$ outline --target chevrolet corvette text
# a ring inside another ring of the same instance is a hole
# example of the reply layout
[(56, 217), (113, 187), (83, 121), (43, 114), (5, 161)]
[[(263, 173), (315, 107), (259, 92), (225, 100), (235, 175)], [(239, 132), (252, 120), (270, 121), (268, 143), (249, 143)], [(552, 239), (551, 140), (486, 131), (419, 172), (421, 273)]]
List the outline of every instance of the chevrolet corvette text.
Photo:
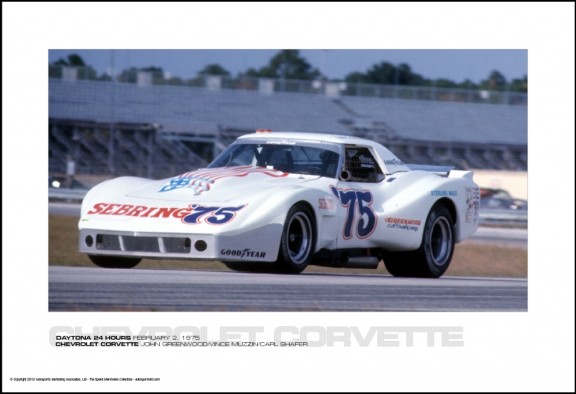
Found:
[(382, 259), (388, 271), (394, 276), (440, 277), (450, 265), (455, 244), (471, 236), (478, 226), (480, 194), (471, 171), (458, 171), (448, 167), (407, 166), (385, 147), (372, 141), (348, 136), (284, 132), (259, 132), (240, 137), (207, 167), (162, 180), (123, 177), (103, 182), (90, 190), (83, 201), (79, 226), (79, 248), (98, 266), (109, 268), (130, 268), (136, 266), (142, 258), (220, 260), (233, 269), (244, 271), (267, 269), (279, 272), (300, 273), (310, 264), (353, 267), (376, 267)]

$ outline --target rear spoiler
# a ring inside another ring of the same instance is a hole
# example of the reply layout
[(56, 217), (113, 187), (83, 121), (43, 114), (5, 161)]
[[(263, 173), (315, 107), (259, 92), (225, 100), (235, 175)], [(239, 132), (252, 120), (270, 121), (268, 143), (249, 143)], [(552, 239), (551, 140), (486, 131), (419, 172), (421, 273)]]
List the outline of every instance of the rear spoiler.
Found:
[(448, 176), (451, 170), (455, 169), (455, 166), (440, 166), (430, 165), (410, 164), (406, 164), (409, 169), (412, 170), (431, 172), (444, 176)]

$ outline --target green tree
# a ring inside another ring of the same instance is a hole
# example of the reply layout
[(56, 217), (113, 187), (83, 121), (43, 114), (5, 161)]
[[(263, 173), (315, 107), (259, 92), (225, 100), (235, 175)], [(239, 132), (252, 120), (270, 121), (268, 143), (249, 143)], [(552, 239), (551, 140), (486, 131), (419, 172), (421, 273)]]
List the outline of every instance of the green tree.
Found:
[(230, 76), (230, 72), (218, 64), (210, 64), (206, 66), (197, 74), (202, 75), (215, 75), (226, 76)]
[(96, 71), (91, 66), (87, 65), (81, 56), (77, 54), (69, 54), (65, 59), (61, 58), (49, 65), (49, 76), (51, 77), (62, 78), (62, 67), (74, 67), (78, 68), (78, 79), (89, 79), (91, 80), (98, 79)]
[(436, 79), (434, 82), (434, 86), (440, 88), (457, 88), (457, 84), (454, 81), (446, 79)]
[(70, 66), (84, 67), (86, 65), (82, 57), (77, 54), (72, 54), (68, 56), (68, 62)]
[(509, 89), (510, 91), (519, 92), (527, 92), (528, 90), (528, 80), (526, 75), (522, 78), (518, 79), (514, 79), (510, 82)]
[(420, 75), (413, 72), (408, 64), (403, 63), (398, 66), (396, 72), (398, 73), (395, 77), (395, 82), (400, 85), (405, 85), (422, 86), (425, 82), (424, 78)]
[(398, 77), (397, 71), (396, 67), (392, 64), (388, 62), (381, 62), (381, 63), (373, 65), (366, 73), (369, 83), (380, 84), (395, 84)]
[(345, 81), (349, 83), (363, 83), (376, 84), (399, 85), (404, 85), (421, 86), (426, 84), (426, 80), (420, 75), (413, 72), (408, 64), (403, 63), (398, 66), (388, 62), (380, 62), (382, 63), (375, 64), (364, 73), (354, 72), (349, 74), (345, 77)]
[(488, 90), (505, 90), (507, 86), (507, 82), (505, 77), (497, 70), (492, 70), (487, 80), (482, 81), (481, 88)]
[(66, 59), (61, 58), (55, 62), (54, 61), (53, 65), (60, 66), (68, 66), (81, 67), (85, 67), (86, 65), (83, 59), (80, 55), (76, 54), (69, 54)]
[(366, 74), (359, 72), (355, 72), (348, 74), (345, 78), (345, 82), (350, 83), (369, 83), (368, 79), (366, 75)]
[(468, 79), (466, 79), (466, 80), (459, 84), (458, 83), (458, 88), (471, 90), (475, 90), (479, 88), (478, 84), (477, 84), (473, 82)]
[(527, 92), (527, 76), (520, 79), (515, 79), (508, 84), (505, 77), (498, 71), (494, 70), (489, 74), (487, 79), (482, 81), (478, 84), (467, 79), (460, 84), (448, 79), (440, 79), (432, 80), (424, 78), (423, 76), (412, 71), (411, 67), (407, 64), (403, 63), (397, 66), (391, 63), (383, 61), (372, 66), (365, 72), (352, 72), (345, 77), (345, 81), (352, 84), (356, 83), (398, 85), (421, 86), (447, 88), (455, 88), (476, 90), (480, 89), (489, 90), (507, 90), (521, 92)]
[(253, 69), (249, 69), (244, 75), (253, 77), (270, 78), (278, 78), (304, 80), (313, 80), (322, 77), (321, 73), (316, 69), (311, 66), (305, 58), (301, 56), (298, 50), (282, 50), (271, 58), (269, 64), (257, 70)]
[(257, 70), (253, 68), (249, 68), (246, 72), (242, 73), (240, 73), (240, 76), (244, 76), (257, 78), (261, 76), (260, 75), (259, 70)]

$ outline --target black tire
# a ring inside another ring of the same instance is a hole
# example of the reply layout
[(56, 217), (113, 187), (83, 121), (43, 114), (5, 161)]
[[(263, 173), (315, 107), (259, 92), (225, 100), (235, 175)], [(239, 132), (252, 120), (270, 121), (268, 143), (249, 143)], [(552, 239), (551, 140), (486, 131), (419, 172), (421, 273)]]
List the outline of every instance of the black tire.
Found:
[(250, 272), (249, 265), (249, 263), (242, 263), (234, 262), (222, 261), (223, 264), (228, 268), (235, 271), (244, 272)]
[(131, 258), (114, 256), (94, 255), (88, 255), (89, 259), (96, 265), (103, 268), (126, 269), (133, 268), (141, 262), (142, 258)]
[(421, 246), (416, 251), (408, 252), (389, 252), (384, 255), (384, 262), (386, 267), (390, 274), (401, 277), (418, 277), (437, 278), (443, 275), (449, 267), (454, 251), (454, 221), (450, 212), (443, 204), (437, 204), (432, 207), (426, 221)]
[(276, 264), (272, 263), (244, 262), (232, 261), (223, 261), (222, 263), (227, 267), (232, 270), (240, 272), (261, 273), (275, 273), (280, 272)]
[(314, 215), (312, 211), (304, 204), (297, 204), (288, 211), (281, 237), (278, 257), (276, 264), (280, 271), (286, 273), (299, 273), (303, 271), (311, 261), (314, 254), (316, 234)]
[(388, 272), (392, 275), (396, 277), (413, 277), (418, 276), (415, 271), (414, 260), (416, 259), (415, 252), (385, 252), (383, 257), (384, 259), (384, 264)]

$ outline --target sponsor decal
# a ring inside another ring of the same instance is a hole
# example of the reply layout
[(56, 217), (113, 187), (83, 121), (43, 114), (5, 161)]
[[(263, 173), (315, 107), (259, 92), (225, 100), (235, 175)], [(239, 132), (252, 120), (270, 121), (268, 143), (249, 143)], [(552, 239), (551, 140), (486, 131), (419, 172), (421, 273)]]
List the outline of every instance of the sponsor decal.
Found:
[(318, 208), (324, 210), (334, 210), (336, 207), (334, 202), (332, 198), (319, 198), (319, 204)]
[(222, 249), (220, 252), (221, 256), (226, 256), (237, 257), (242, 259), (247, 258), (247, 259), (262, 258), (266, 258), (266, 252), (258, 251), (253, 250), (249, 248), (243, 249)]
[(437, 197), (448, 196), (456, 196), (458, 195), (457, 191), (453, 190), (432, 190), (431, 192), (431, 196)]
[(411, 231), (417, 232), (421, 224), (421, 220), (419, 220), (400, 218), (388, 217), (383, 220), (387, 223), (387, 227), (393, 229), (397, 229)]
[(343, 230), (343, 238), (347, 240), (355, 236), (360, 239), (367, 238), (372, 234), (376, 227), (377, 223), (377, 218), (371, 206), (373, 202), (373, 197), (370, 191), (365, 190), (347, 189), (340, 189), (330, 185), (330, 189), (339, 201), (341, 205), (347, 209), (346, 218)]
[(268, 140), (267, 139), (266, 144), (283, 145), (296, 145), (296, 143), (295, 141), (287, 140), (282, 140), (276, 139), (278, 140)]
[(97, 203), (86, 213), (89, 215), (101, 215), (126, 216), (152, 218), (174, 218), (181, 219), (192, 212), (192, 207), (157, 207), (141, 205), (119, 204), (100, 202), (102, 203)]
[(384, 164), (388, 166), (404, 166), (405, 164), (400, 160), (395, 158), (395, 159), (388, 160), (384, 160)]
[(97, 203), (86, 213), (89, 215), (101, 215), (124, 216), (147, 218), (171, 218), (178, 219), (187, 224), (198, 224), (203, 222), (216, 225), (228, 223), (234, 219), (237, 212), (244, 208), (246, 204), (236, 207), (206, 207), (195, 204), (191, 204), (186, 207), (157, 207), (141, 205), (120, 204), (108, 203)]
[(479, 218), (480, 200), (480, 188), (465, 188), (466, 199), (466, 203), (465, 222), (470, 223), (474, 223), (478, 222)]
[(183, 188), (192, 189), (197, 195), (210, 190), (212, 185), (219, 179), (234, 177), (244, 177), (250, 174), (257, 173), (264, 174), (268, 176), (276, 178), (289, 176), (287, 173), (277, 170), (260, 167), (250, 166), (235, 166), (237, 167), (216, 168), (212, 169), (208, 168), (186, 173), (170, 180), (168, 184), (164, 185), (158, 192), (167, 192)]

